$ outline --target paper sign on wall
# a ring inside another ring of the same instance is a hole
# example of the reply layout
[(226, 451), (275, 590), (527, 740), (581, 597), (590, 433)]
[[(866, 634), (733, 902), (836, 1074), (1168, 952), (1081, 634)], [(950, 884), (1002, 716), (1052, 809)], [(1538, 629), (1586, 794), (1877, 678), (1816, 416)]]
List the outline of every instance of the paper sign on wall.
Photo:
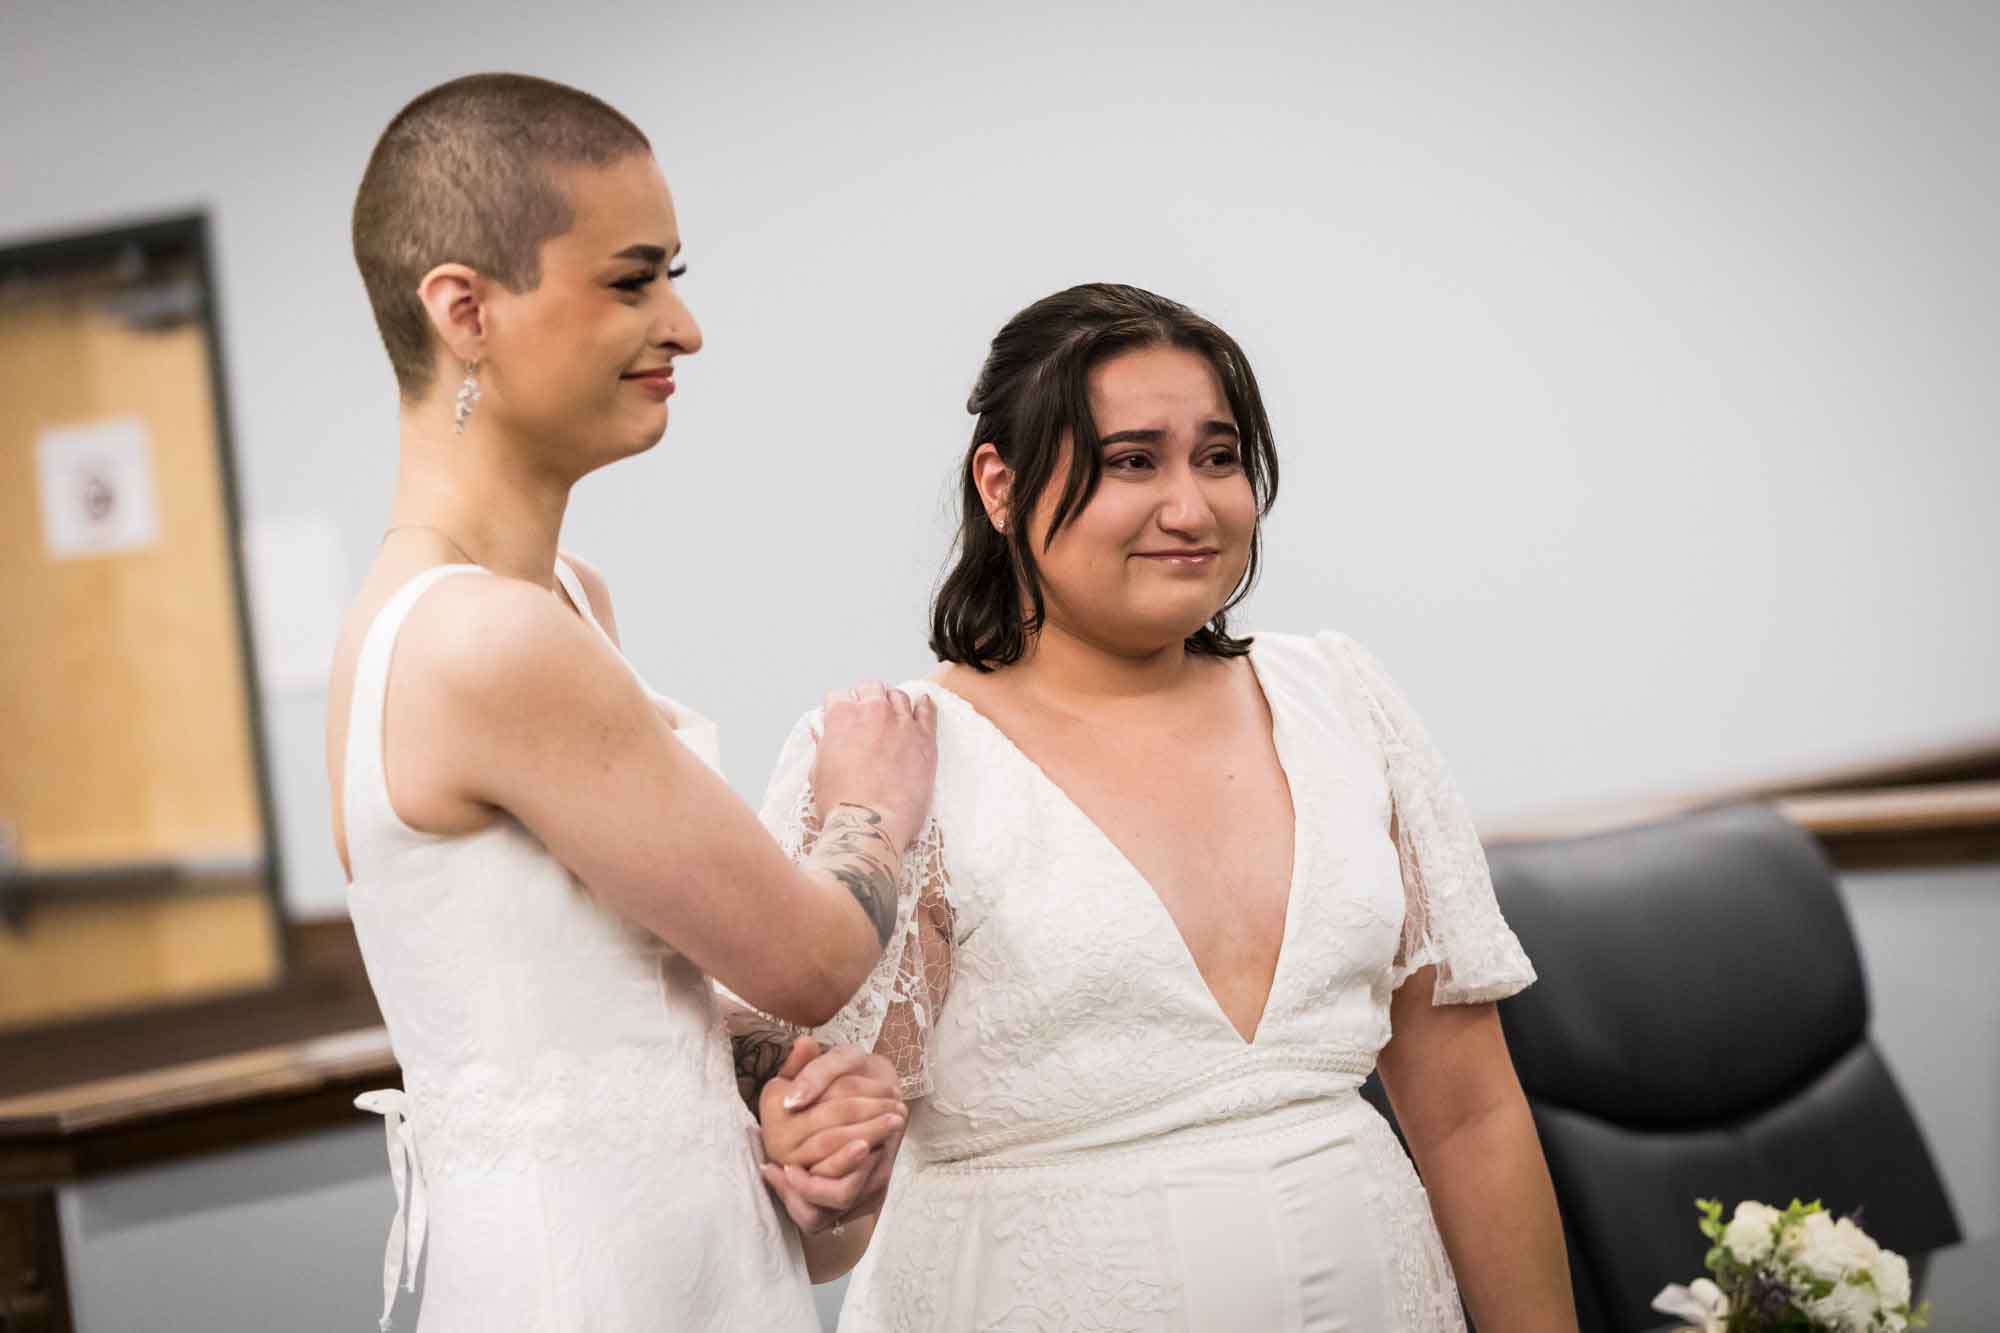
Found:
[(155, 492), (150, 437), (144, 422), (135, 416), (43, 429), (37, 438), (36, 455), (44, 539), (51, 556), (57, 560), (144, 550), (159, 542), (161, 527)]

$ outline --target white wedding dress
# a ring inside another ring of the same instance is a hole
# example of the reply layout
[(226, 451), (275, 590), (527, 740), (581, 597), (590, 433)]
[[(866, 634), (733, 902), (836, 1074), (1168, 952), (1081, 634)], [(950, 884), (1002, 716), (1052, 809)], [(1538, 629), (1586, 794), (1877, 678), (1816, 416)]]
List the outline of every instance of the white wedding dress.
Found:
[[(907, 863), (900, 936), (861, 995), (822, 1034), (881, 1048), (895, 1059), (913, 1105), (906, 1145), (870, 1250), (852, 1277), (842, 1332), (1217, 1333), (1342, 1330), (1425, 1333), (1464, 1328), (1456, 1286), (1422, 1187), (1384, 1120), (1356, 1093), (1390, 1034), (1390, 996), (1414, 969), (1436, 964), (1435, 1003), (1478, 1003), (1516, 993), (1535, 974), (1496, 906), (1479, 841), (1417, 721), (1369, 657), (1346, 638), (1257, 635), (1250, 659), (1267, 698), (1297, 820), (1291, 897), (1270, 997), (1254, 1039), (1246, 1044), (1215, 1002), (1164, 905), (1118, 849), (1023, 753), (963, 699), (926, 681), (905, 686), (939, 705), (939, 769), (931, 820)], [(812, 717), (789, 741), (765, 805), (766, 820), (797, 854), (812, 838)]]
[[(406, 1086), (363, 1096), (362, 1105), (385, 1115), (399, 1203), (385, 1268), (384, 1330), (398, 1275), (407, 1265), (410, 1282), (429, 1242), (419, 1333), (629, 1333), (698, 1330), (811, 1333), (819, 1328), (798, 1241), (761, 1184), (755, 1124), (738, 1095), (729, 1048), (707, 977), (655, 937), (605, 910), (532, 834), (510, 818), (472, 836), (440, 837), (409, 829), (390, 807), (380, 758), (384, 697), (396, 634), (416, 599), (446, 576), (485, 576), (477, 565), (438, 567), (417, 576), (385, 605), (367, 632), (353, 687), (343, 795), (351, 867), (350, 911)], [(659, 696), (683, 741), (714, 765), (714, 726)], [(564, 564), (557, 571), (579, 611), (596, 624), (575, 574)]]

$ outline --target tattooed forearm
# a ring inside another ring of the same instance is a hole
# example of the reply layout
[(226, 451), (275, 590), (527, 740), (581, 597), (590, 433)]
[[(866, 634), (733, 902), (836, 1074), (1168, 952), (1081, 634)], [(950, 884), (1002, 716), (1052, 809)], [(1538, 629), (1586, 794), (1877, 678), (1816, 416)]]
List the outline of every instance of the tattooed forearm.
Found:
[(867, 914), (876, 931), (879, 943), (885, 948), (894, 931), (896, 908), (896, 888), (893, 876), (876, 866), (857, 865), (834, 865), (829, 869), (836, 879), (845, 886)]
[(871, 808), (851, 803), (840, 803), (822, 821), (815, 848), (823, 847), (839, 850), (862, 851), (882, 856), (894, 861), (897, 857), (897, 850), (884, 828), (881, 815)]
[(732, 1008), (724, 1015), (733, 1048), (735, 1073), (740, 1094), (754, 1116), (758, 1113), (760, 1097), (764, 1086), (783, 1065), (797, 1034), (777, 1020), (750, 1010)]
[(886, 948), (896, 923), (900, 855), (882, 826), (881, 815), (867, 807), (842, 803), (827, 814), (807, 863), (824, 869), (850, 892), (874, 926), (880, 944)]

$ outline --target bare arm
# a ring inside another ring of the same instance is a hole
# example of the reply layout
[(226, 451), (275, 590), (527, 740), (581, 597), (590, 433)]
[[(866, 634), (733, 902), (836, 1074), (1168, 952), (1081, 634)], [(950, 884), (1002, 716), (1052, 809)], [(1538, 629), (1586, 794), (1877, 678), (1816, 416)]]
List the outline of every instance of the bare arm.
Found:
[(811, 1282), (824, 1283), (848, 1271), (866, 1250), (908, 1119), (908, 1107), (896, 1095), (897, 1076), (888, 1059), (844, 1044), (822, 1054), (809, 1033), (794, 1040), (778, 1071), (764, 1083), (756, 1109), (769, 1158), (762, 1176), (799, 1230)]
[[(784, 1067), (765, 1087), (761, 1117), (769, 1159), (761, 1174), (798, 1228), (810, 1280), (815, 1284), (828, 1282), (851, 1270), (868, 1248), (901, 1145), (908, 1105), (882, 1099), (879, 1094), (895, 1091), (894, 1066), (878, 1052), (865, 1057), (854, 1047), (843, 1047), (809, 1065), (801, 1058), (816, 1046), (809, 1037), (801, 1040)], [(826, 1086), (818, 1106), (807, 1105), (822, 1093), (812, 1077), (816, 1069), (844, 1058), (849, 1065), (864, 1061), (868, 1067)]]
[(801, 865), (793, 865), (734, 792), (683, 745), (622, 662), (592, 630), (541, 589), (512, 579), (451, 580), (418, 605), (399, 640), (384, 728), (392, 800), (409, 823), (443, 832), (473, 823), (479, 810), (505, 812), (521, 822), (607, 906), (654, 933), (751, 1004), (788, 1020), (815, 1024), (829, 1018), (868, 975), (893, 924), (900, 849), (923, 820), (935, 758), (934, 722), (877, 688), (866, 700), (830, 702), (821, 764), (834, 766), (823, 788), (842, 802), (844, 837)]
[(802, 1246), (810, 1280), (815, 1284), (830, 1282), (850, 1272), (864, 1255), (870, 1243), (879, 1215), (879, 1211), (844, 1222), (839, 1231), (828, 1231), (802, 1236)]
[(1415, 972), (1397, 991), (1392, 1004), (1392, 1037), (1377, 1065), (1418, 1167), (1469, 1312), (1482, 1333), (1544, 1333), (1577, 1328), (1564, 1243), (1546, 1162), (1493, 1005), (1433, 1005), (1434, 967)]

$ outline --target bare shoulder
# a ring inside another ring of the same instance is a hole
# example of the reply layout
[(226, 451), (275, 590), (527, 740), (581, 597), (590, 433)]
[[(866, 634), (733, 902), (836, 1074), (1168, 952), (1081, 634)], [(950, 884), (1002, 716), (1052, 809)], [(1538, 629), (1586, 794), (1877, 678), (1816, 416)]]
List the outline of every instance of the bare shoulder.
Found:
[(564, 550), (559, 552), (559, 558), (574, 570), (590, 604), (590, 610), (614, 643), (620, 642), (608, 583), (601, 572), (591, 563), (572, 551)]
[(477, 807), (497, 807), (522, 815), (517, 803), (590, 747), (622, 746), (655, 723), (652, 705), (610, 645), (547, 589), (528, 581), (496, 577), (447, 579), (418, 602), (405, 623), (393, 659), (385, 732), (392, 797), (409, 824), (431, 831), (461, 831)]
[(564, 674), (581, 672), (580, 681), (600, 673), (605, 653), (584, 624), (545, 589), (519, 579), (489, 576), (446, 579), (414, 606), (397, 639), (394, 670), (397, 688), (422, 697), (433, 707), (505, 708), (534, 702), (538, 691), (558, 688)]
[[(383, 761), (393, 807), (406, 824), (436, 834), (472, 832), (490, 817), (479, 808), (477, 778), (489, 772), (509, 739), (532, 729), (521, 721), (546, 717), (565, 706), (564, 677), (584, 682), (610, 674), (593, 670), (592, 657), (610, 656), (600, 639), (547, 591), (527, 582), (468, 570), (440, 580), (423, 591), (395, 632), (383, 707)], [(343, 792), (353, 684), (361, 650), (383, 606), (424, 569), (386, 565), (372, 573), (345, 626), (330, 685), (327, 736), (328, 771), (334, 793)], [(345, 809), (335, 800), (335, 847), (345, 857)]]

